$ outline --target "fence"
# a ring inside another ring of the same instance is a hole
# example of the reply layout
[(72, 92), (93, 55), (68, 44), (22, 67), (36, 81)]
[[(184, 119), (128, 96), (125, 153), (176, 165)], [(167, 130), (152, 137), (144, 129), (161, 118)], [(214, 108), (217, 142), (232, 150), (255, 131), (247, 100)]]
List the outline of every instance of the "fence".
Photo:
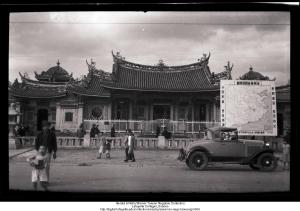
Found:
[[(58, 148), (75, 148), (80, 147), (78, 148), (84, 147), (84, 138), (72, 137), (57, 137), (57, 144)], [(202, 140), (197, 138), (173, 138), (165, 140), (165, 149), (179, 149), (187, 146), (191, 142), (198, 140)], [(135, 141), (135, 145), (136, 149), (158, 149), (158, 138), (136, 137)], [(125, 148), (125, 140), (123, 136), (117, 137), (105, 137), (106, 141), (111, 141), (111, 149), (121, 149)], [(35, 145), (36, 137), (29, 136), (27, 137), (16, 137), (16, 141), (19, 145), (21, 142), (23, 147), (31, 147)], [(278, 152), (282, 152), (282, 140), (277, 138), (273, 140), (268, 140), (271, 144), (271, 148)], [(100, 142), (100, 138), (90, 138), (88, 148), (99, 148)]]
[[(59, 148), (64, 147), (76, 148), (77, 147), (83, 147), (84, 138), (70, 137), (57, 137), (57, 145)], [(138, 149), (157, 149), (158, 147), (158, 139), (156, 138), (147, 138), (137, 137), (135, 140), (135, 147)], [(165, 141), (166, 149), (178, 149), (182, 147), (186, 147), (190, 142), (194, 141), (194, 139), (188, 138), (173, 138)], [(124, 137), (105, 137), (106, 141), (111, 141), (111, 148), (114, 149), (121, 149), (125, 148), (125, 141)], [(34, 146), (36, 139), (36, 137), (16, 137), (16, 140), (20, 143), (22, 143), (23, 147), (30, 147)], [(100, 144), (100, 139), (98, 138), (91, 138), (90, 141), (88, 148), (99, 148)]]
[[(84, 139), (83, 138), (73, 137), (57, 137), (57, 147), (83, 147), (83, 143)], [(27, 136), (23, 137), (15, 137), (16, 141), (16, 143), (20, 144), (24, 147), (31, 147), (35, 145), (36, 137), (30, 136)]]
[(138, 120), (84, 120), (84, 127), (86, 130), (90, 130), (93, 124), (96, 124), (101, 132), (107, 133), (110, 132), (112, 125), (114, 125), (116, 134), (120, 134), (125, 133), (126, 129), (131, 129), (134, 133), (147, 134), (156, 134), (156, 127), (166, 127), (168, 131), (174, 134), (178, 133), (187, 134), (196, 134), (205, 130), (205, 128), (214, 127), (220, 126), (220, 122), (212, 122), (180, 121), (176, 121), (165, 119), (160, 119), (158, 120), (150, 120), (146, 121)]

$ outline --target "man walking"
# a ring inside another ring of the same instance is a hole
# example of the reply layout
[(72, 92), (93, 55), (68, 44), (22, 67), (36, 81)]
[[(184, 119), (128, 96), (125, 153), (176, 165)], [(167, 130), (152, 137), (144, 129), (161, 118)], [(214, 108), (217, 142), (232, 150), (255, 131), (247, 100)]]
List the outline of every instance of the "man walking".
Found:
[(56, 159), (57, 144), (56, 140), (56, 136), (49, 128), (49, 124), (47, 120), (43, 120), (45, 121), (42, 121), (42, 130), (37, 136), (36, 142), (35, 145), (35, 149), (38, 151), (40, 147), (41, 146), (45, 146), (46, 150), (46, 156), (45, 167), (48, 180), (49, 183), (50, 175), (50, 168), (51, 158), (53, 154), (53, 159)]
[(134, 144), (135, 140), (133, 132), (132, 133), (131, 129), (128, 129), (127, 147), (126, 148), (126, 158), (125, 162), (129, 160), (132, 162), (135, 162), (134, 149)]

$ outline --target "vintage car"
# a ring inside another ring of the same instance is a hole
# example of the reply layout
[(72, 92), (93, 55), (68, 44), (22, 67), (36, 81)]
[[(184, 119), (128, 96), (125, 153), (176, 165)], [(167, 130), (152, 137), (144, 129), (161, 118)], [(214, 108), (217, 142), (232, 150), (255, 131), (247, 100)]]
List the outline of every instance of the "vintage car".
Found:
[(204, 139), (200, 139), (192, 142), (185, 148), (180, 149), (178, 160), (185, 161), (188, 167), (194, 170), (202, 170), (211, 162), (234, 163), (244, 165), (249, 165), (253, 170), (270, 171), (275, 170), (277, 166), (277, 160), (274, 155), (274, 151), (269, 147), (269, 143), (265, 143), (264, 141), (256, 140), (251, 140), (239, 139), (238, 132), (236, 128), (220, 127), (215, 128), (211, 128), (207, 129), (206, 134)]

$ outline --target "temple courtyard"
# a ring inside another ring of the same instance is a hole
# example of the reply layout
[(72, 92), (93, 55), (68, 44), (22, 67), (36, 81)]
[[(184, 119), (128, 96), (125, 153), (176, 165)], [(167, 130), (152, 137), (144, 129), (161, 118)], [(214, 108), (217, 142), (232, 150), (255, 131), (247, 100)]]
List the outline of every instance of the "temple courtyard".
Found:
[[(97, 149), (60, 149), (57, 153), (57, 159), (52, 162), (49, 191), (82, 192), (224, 192), (228, 193), (241, 192), (260, 192), (289, 191), (290, 183), (290, 172), (282, 169), (281, 162), (275, 172), (263, 172), (253, 171), (250, 167), (232, 164), (215, 163), (208, 166), (206, 170), (200, 171), (192, 171), (184, 163), (176, 160), (179, 151), (173, 150), (139, 150), (135, 151), (136, 162), (123, 163), (124, 157), (124, 150), (112, 150), (111, 155), (111, 159), (97, 159)], [(31, 190), (31, 168), (25, 159), (33, 153), (33, 151), (24, 150), (11, 150), (9, 154), (10, 158), (9, 163), (9, 188), (13, 190)]]

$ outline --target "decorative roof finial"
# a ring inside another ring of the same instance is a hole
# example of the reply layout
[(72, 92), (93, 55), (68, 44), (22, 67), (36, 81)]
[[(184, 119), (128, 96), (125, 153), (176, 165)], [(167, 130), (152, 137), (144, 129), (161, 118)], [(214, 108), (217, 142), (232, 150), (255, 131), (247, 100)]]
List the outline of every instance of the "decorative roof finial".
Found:
[(96, 63), (94, 62), (92, 58), (91, 59), (91, 66), (94, 67), (95, 67)]
[(60, 63), (58, 58), (57, 62), (57, 66), (60, 66)]
[(253, 68), (251, 64), (249, 69), (251, 70), (249, 71), (253, 71)]

